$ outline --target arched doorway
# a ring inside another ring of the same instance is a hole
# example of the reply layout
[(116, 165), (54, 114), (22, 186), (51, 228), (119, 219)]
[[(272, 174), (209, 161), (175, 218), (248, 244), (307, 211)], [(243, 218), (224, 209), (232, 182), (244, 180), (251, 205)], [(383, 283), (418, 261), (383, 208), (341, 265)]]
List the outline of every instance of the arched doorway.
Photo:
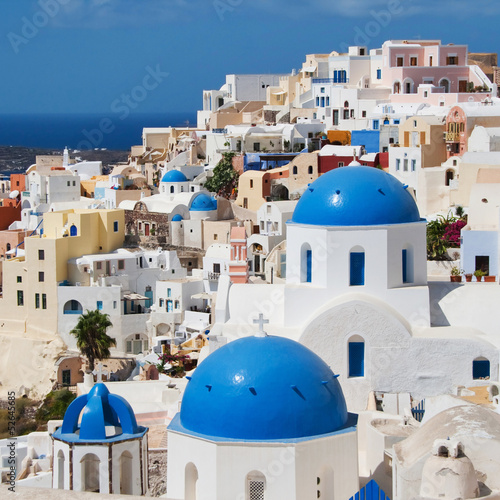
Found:
[(120, 457), (120, 494), (133, 494), (132, 472), (133, 458), (130, 452), (124, 451)]
[(196, 466), (192, 463), (187, 463), (185, 470), (185, 500), (196, 500), (197, 498), (198, 472)]
[(60, 449), (57, 455), (57, 488), (60, 489), (64, 489), (64, 469), (65, 461), (64, 452)]
[(82, 491), (100, 492), (100, 460), (95, 454), (89, 453), (82, 458), (81, 463), (81, 477)]

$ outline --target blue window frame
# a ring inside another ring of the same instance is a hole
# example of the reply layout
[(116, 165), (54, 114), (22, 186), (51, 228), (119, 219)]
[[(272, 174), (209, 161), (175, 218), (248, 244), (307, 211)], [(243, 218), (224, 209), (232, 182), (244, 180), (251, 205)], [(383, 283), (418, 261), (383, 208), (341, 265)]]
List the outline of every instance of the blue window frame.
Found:
[(70, 228), (70, 236), (77, 236), (78, 231), (76, 226), (74, 225), (73, 224)]
[(114, 221), (113, 226), (113, 228), (114, 232), (118, 232), (119, 228), (119, 223), (118, 221)]
[(323, 95), (321, 98), (321, 107), (325, 107), (325, 98)]
[(334, 70), (333, 75), (333, 79), (334, 83), (338, 83), (338, 72), (339, 74), (338, 70)]
[(101, 301), (97, 301), (97, 310), (101, 311), (103, 307), (103, 302)]
[(379, 130), (379, 120), (373, 120), (373, 130)]
[(382, 77), (382, 71), (381, 69), (377, 69), (377, 78), (379, 81)]
[(319, 107), (320, 101), (319, 95), (317, 98), (316, 96), (316, 107)]
[(173, 312), (173, 301), (171, 300), (167, 300), (167, 312)]
[(365, 252), (351, 252), (350, 257), (350, 286), (360, 286), (364, 285), (365, 281)]
[(393, 122), (394, 125), (399, 125), (400, 123), (400, 119), (394, 119)]
[(330, 106), (330, 99), (328, 95), (326, 98), (326, 105), (327, 107)]
[(364, 377), (364, 365), (365, 349), (364, 342), (349, 342), (348, 346), (349, 348), (349, 368), (348, 372), (350, 377)]

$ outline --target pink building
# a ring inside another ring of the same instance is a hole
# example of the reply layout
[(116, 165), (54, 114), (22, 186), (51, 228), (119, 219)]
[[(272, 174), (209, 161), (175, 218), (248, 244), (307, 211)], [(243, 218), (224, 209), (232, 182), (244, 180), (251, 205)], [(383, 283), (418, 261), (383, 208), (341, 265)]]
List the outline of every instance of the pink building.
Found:
[(475, 102), (468, 102), (452, 107), (446, 118), (446, 132), (445, 136), (447, 151), (447, 157), (462, 155), (468, 151), (468, 140), (475, 126), (481, 126), (487, 128), (496, 128), (500, 127), (500, 105), (494, 102), (489, 97), (479, 103)]
[(247, 283), (249, 276), (249, 268), (247, 258), (247, 241), (245, 227), (243, 226), (236, 226), (231, 229), (230, 241), (231, 249), (231, 259), (229, 263), (229, 275), (232, 283)]
[(444, 45), (438, 40), (423, 40), (419, 41), (388, 41), (384, 43), (382, 48), (383, 60), (382, 83), (392, 89), (391, 102), (413, 102), (419, 99), (432, 105), (452, 105), (458, 102), (471, 100), (478, 101), (484, 99), (484, 94), (468, 92), (470, 84), (474, 87), (487, 87), (489, 92), (496, 92), (492, 83), (479, 67), (468, 65), (468, 49), (466, 45)]

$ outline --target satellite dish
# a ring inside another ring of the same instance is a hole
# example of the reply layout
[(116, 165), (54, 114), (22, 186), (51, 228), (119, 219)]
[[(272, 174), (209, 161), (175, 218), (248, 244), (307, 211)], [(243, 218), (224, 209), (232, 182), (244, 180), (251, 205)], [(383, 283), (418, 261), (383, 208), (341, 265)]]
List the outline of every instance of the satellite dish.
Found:
[(15, 199), (20, 194), (18, 190), (13, 190), (15, 191), (11, 191), (10, 195), (9, 193), (9, 198), (11, 199)]

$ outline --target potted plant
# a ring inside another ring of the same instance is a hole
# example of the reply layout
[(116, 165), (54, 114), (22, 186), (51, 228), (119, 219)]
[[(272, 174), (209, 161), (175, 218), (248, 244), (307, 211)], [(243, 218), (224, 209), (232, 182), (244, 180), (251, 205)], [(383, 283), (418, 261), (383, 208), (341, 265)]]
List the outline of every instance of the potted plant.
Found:
[(484, 281), (487, 282), (495, 282), (496, 280), (496, 276), (494, 275), (485, 275), (484, 277)]
[(482, 278), (485, 274), (486, 273), (478, 269), (474, 273), (475, 278), (476, 276), (476, 281), (480, 282), (481, 280), (482, 282)]
[(453, 266), (451, 270), (450, 281), (453, 282), (461, 282), (462, 278), (462, 271), (458, 268), (459, 267)]
[(473, 274), (471, 273), (467, 273), (466, 272), (465, 277), (466, 282), (471, 282), (472, 280), (472, 278)]

